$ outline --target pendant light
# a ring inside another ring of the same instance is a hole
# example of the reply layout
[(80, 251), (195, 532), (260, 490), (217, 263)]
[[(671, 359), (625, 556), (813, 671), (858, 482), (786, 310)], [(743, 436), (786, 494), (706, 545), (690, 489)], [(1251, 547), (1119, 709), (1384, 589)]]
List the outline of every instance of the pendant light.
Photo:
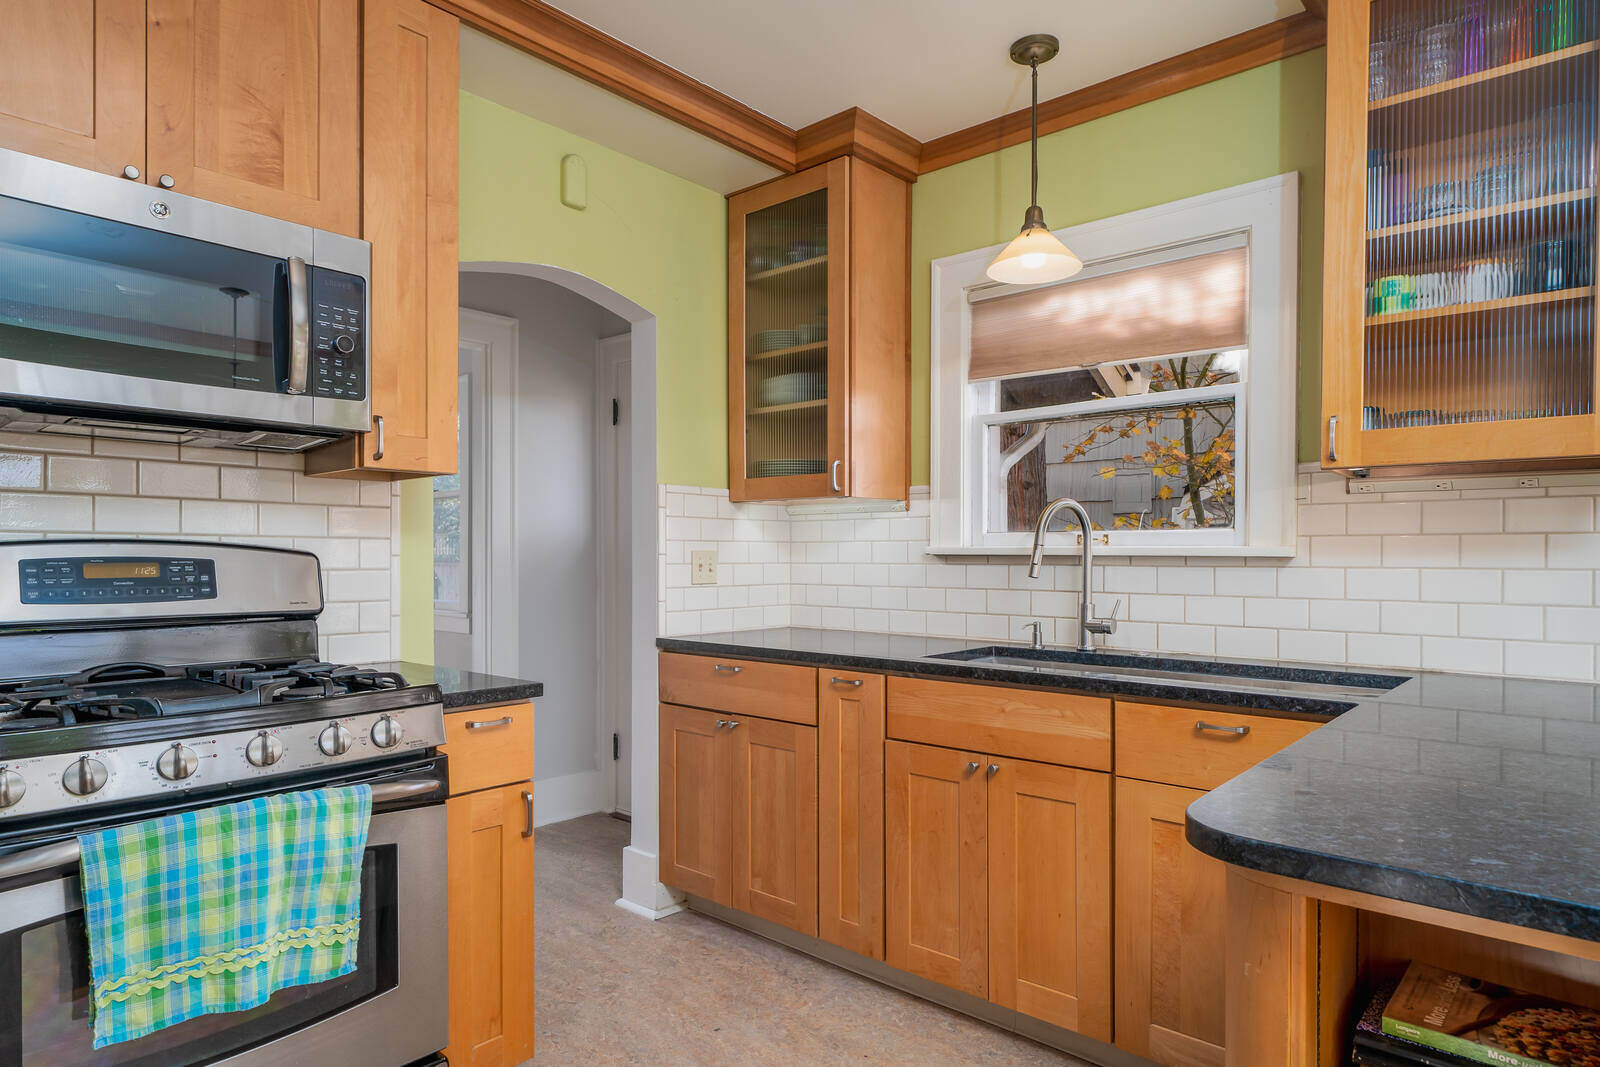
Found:
[(1010, 54), (1013, 61), (1030, 67), (1032, 84), (1031, 131), (1032, 172), (1031, 199), (1020, 234), (1010, 242), (988, 266), (986, 273), (994, 281), (1016, 284), (1037, 284), (1057, 281), (1070, 277), (1082, 269), (1082, 261), (1049, 231), (1038, 201), (1038, 65), (1057, 56), (1060, 41), (1053, 35), (1036, 34), (1021, 38), (1012, 44)]

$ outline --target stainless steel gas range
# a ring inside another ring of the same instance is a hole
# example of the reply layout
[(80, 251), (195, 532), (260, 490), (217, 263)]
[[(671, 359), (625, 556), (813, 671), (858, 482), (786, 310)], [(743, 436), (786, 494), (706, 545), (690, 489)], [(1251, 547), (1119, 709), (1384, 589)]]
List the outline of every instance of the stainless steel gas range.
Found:
[[(441, 697), (436, 686), (408, 686), (400, 675), (319, 661), (316, 622), (322, 603), (319, 565), (310, 553), (184, 542), (48, 540), (0, 545), (0, 1067), (102, 1065), (396, 1065), (434, 1061), (448, 1039), (444, 812), (447, 784)], [(202, 1016), (132, 1042), (94, 1051), (89, 1020), (89, 959), (78, 889), (78, 832), (269, 793), (360, 782), (372, 786), (373, 812), (362, 878), (362, 931), (356, 972), (318, 985), (282, 990), (254, 1011)]]

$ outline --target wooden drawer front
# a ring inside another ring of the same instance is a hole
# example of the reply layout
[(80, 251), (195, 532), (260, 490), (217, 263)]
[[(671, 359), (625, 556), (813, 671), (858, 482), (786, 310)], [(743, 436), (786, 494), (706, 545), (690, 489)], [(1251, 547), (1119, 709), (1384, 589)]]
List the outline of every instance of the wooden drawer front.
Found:
[(520, 703), (486, 706), (445, 714), (445, 724), (451, 793), (455, 795), (531, 779), (533, 775), (534, 709), (532, 703)]
[(893, 738), (1008, 757), (1107, 771), (1112, 767), (1112, 708), (1108, 699), (1033, 690), (1025, 690), (893, 676), (888, 681), (887, 734)]
[(660, 698), (662, 702), (809, 725), (817, 725), (817, 671), (813, 667), (673, 653), (661, 653), (659, 669)]
[[(1201, 789), (1212, 789), (1316, 729), (1317, 723), (1269, 717), (1118, 701), (1116, 709), (1117, 775)], [(1202, 729), (1201, 723), (1218, 729)]]

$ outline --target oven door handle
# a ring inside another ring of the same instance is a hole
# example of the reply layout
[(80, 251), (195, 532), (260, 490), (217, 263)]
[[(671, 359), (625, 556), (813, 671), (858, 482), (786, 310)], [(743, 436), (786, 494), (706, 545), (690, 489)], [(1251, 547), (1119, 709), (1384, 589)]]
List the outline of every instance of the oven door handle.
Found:
[[(0, 857), (0, 883), (15, 877), (77, 865), (81, 859), (81, 849), (76, 838)], [(443, 785), (438, 779), (401, 779), (371, 783), (371, 799), (374, 804), (426, 796), (438, 792)]]

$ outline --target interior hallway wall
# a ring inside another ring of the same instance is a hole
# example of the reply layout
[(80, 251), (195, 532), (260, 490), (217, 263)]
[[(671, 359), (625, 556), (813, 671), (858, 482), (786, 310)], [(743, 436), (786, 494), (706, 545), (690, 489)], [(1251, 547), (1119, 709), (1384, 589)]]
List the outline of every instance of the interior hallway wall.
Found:
[(514, 516), (520, 574), (517, 602), (520, 650), (515, 675), (543, 680), (546, 694), (536, 703), (535, 777), (538, 781), (597, 772), (597, 676), (598, 532), (596, 526), (595, 385), (597, 340), (628, 331), (628, 323), (588, 300), (551, 283), (526, 277), (483, 273), (462, 274), (460, 305), (518, 320), (519, 351), (517, 355), (518, 405), (513, 433), (493, 427), (490, 448), (514, 447), (516, 496)]

